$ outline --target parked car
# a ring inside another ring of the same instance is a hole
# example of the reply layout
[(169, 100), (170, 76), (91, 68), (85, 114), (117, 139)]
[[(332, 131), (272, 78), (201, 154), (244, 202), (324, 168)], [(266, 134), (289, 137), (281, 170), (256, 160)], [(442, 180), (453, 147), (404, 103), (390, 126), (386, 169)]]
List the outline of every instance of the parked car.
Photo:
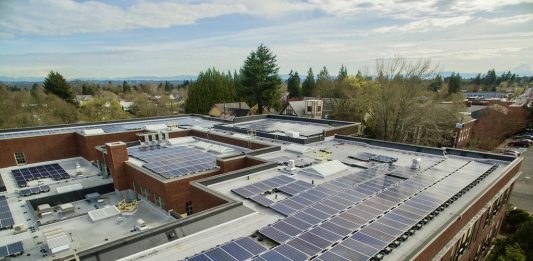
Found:
[(521, 147), (528, 147), (532, 145), (533, 143), (533, 141), (528, 139), (521, 139), (517, 140), (514, 140), (509, 143), (509, 145)]
[(503, 153), (505, 154), (508, 153), (516, 154), (517, 156), (517, 157), (521, 156), (521, 152), (519, 150), (511, 149), (505, 149)]
[(502, 153), (505, 155), (516, 157), (520, 157), (520, 155), (515, 152), (511, 151), (506, 151)]
[(533, 139), (533, 134), (523, 134), (519, 135), (517, 135), (513, 138), (516, 139)]

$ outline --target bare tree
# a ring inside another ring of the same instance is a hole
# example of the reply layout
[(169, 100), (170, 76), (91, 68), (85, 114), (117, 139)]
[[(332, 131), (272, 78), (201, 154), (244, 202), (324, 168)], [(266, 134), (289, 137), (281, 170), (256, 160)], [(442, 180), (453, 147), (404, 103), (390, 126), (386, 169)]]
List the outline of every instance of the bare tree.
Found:
[(414, 61), (409, 61), (401, 57), (397, 57), (389, 59), (378, 59), (376, 62), (376, 70), (377, 76), (376, 81), (379, 87), (375, 91), (372, 96), (370, 102), (369, 114), (372, 119), (370, 127), (377, 138), (400, 142), (409, 142), (409, 133), (413, 126), (417, 126), (417, 124), (424, 115), (423, 109), (427, 98), (425, 94), (427, 91), (427, 80), (433, 74), (435, 70), (428, 59), (421, 59)]

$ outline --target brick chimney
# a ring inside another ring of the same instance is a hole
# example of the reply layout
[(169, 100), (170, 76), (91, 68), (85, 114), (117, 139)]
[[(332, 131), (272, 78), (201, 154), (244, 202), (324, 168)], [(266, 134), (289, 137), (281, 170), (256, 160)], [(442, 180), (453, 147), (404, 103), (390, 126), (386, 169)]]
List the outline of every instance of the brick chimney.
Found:
[(110, 143), (106, 143), (105, 146), (107, 154), (106, 157), (106, 162), (110, 173), (113, 178), (114, 188), (118, 191), (129, 189), (131, 183), (127, 174), (125, 170), (124, 162), (128, 160), (129, 156), (128, 155), (126, 143), (122, 142), (114, 142)]

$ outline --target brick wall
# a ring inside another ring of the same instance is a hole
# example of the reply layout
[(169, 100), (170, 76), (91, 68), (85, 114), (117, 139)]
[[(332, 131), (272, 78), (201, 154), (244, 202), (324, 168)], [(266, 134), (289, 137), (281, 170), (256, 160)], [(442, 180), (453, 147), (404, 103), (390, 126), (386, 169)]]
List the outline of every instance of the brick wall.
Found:
[(97, 152), (95, 149), (96, 146), (100, 146), (108, 143), (117, 141), (128, 142), (140, 140), (137, 134), (145, 131), (128, 131), (130, 132), (113, 133), (97, 135), (89, 136), (84, 136), (80, 134), (75, 134), (77, 139), (77, 144), (79, 147), (80, 155), (88, 160), (97, 160)]
[(48, 135), (34, 137), (27, 137), (7, 139), (0, 140), (0, 167), (3, 168), (17, 165), (14, 156), (14, 152), (23, 152), (25, 156), (26, 162), (27, 164), (61, 159), (79, 156), (80, 152), (78, 148), (76, 134), (72, 133)]
[(126, 143), (120, 142), (116, 142), (114, 143), (107, 143), (105, 147), (107, 152), (106, 163), (110, 173), (109, 174), (113, 177), (113, 181), (115, 189), (121, 191), (130, 188), (131, 183), (126, 171), (124, 162), (129, 160)]
[(131, 182), (128, 187), (129, 188), (133, 189), (133, 184), (135, 184), (135, 191), (141, 195), (141, 189), (147, 191), (147, 198), (152, 202), (156, 203), (156, 197), (161, 197), (165, 209), (174, 211), (180, 213), (186, 213), (185, 203), (189, 201), (193, 201), (193, 212), (199, 212), (218, 205), (225, 203), (225, 201), (215, 196), (202, 191), (200, 192), (189, 184), (192, 181), (209, 177), (220, 174), (220, 171), (216, 171), (200, 175), (195, 175), (188, 178), (177, 179), (169, 182), (163, 182), (157, 178), (145, 173), (141, 170), (129, 164), (125, 164), (125, 171), (130, 177)]

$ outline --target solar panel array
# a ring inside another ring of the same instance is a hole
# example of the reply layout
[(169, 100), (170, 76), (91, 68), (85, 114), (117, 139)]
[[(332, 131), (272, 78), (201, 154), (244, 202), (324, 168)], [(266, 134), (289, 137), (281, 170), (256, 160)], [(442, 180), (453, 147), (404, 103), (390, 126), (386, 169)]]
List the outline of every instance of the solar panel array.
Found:
[[(259, 230), (260, 233), (281, 245), (260, 254), (255, 260), (303, 260), (317, 256), (314, 260), (368, 260), (379, 255), (386, 254), (393, 247), (399, 244), (455, 200), (492, 172), (497, 165), (476, 162), (470, 162), (449, 170), (436, 168), (405, 180), (390, 176), (380, 175), (362, 176), (347, 185), (348, 179), (342, 183), (328, 184), (321, 192), (326, 195), (314, 195), (318, 200), (271, 225)], [(311, 195), (309, 190), (301, 194)]]
[[(347, 190), (354, 185), (375, 177), (378, 175), (382, 175), (386, 173), (386, 169), (382, 167), (377, 167), (366, 170), (353, 174), (340, 177), (324, 183), (307, 190), (303, 190), (299, 193), (297, 193), (293, 196), (270, 206), (271, 208), (284, 215), (290, 215), (307, 207), (308, 206), (318, 202), (325, 198), (339, 194), (340, 197), (336, 197), (336, 200), (341, 197), (346, 197), (352, 200), (354, 199)], [(389, 180), (397, 180), (394, 178), (387, 178), (386, 181), (384, 176), (384, 180), (373, 182), (377, 184), (368, 184), (359, 188), (363, 193), (369, 193), (369, 191), (381, 187), (382, 183), (385, 182), (388, 184)]]
[(210, 153), (194, 148), (185, 146), (167, 147), (157, 145), (151, 146), (129, 148), (128, 151), (129, 155), (145, 162), (142, 166), (160, 175), (165, 178), (170, 179), (175, 177), (179, 177), (216, 168), (216, 156)]
[(361, 152), (354, 155), (347, 156), (350, 158), (363, 161), (374, 161), (384, 163), (392, 163), (397, 161), (398, 159), (393, 157), (382, 155), (374, 154), (366, 152)]
[(0, 139), (5, 138), (9, 138), (33, 136), (47, 135), (51, 134), (70, 133), (91, 129), (101, 129), (107, 133), (122, 132), (124, 131), (142, 129), (147, 125), (164, 124), (171, 126), (188, 126), (213, 127), (217, 122), (212, 121), (200, 118), (188, 117), (177, 117), (175, 118), (169, 118), (165, 119), (141, 121), (104, 124), (89, 125), (85, 126), (65, 127), (24, 131), (17, 131), (0, 133)]
[(243, 237), (216, 247), (186, 259), (190, 261), (216, 261), (225, 260), (229, 261), (238, 260), (246, 260), (266, 250), (266, 248), (260, 244), (249, 237)]
[(245, 198), (249, 198), (280, 187), (296, 180), (288, 176), (284, 175), (280, 175), (275, 177), (260, 181), (252, 184), (237, 188), (230, 190), (233, 192)]
[(14, 220), (8, 204), (7, 200), (5, 196), (0, 196), (0, 229), (2, 229), (11, 228), (14, 224)]
[(4, 246), (0, 246), (0, 258), (3, 258), (9, 256), (16, 256), (22, 254), (24, 251), (23, 245), (21, 241), (17, 241), (19, 242), (12, 243)]
[(59, 164), (55, 163), (54, 164), (44, 165), (32, 167), (27, 168), (17, 169), (11, 171), (19, 187), (26, 187), (28, 182), (33, 180), (37, 180), (45, 178), (51, 178), (55, 180), (67, 179), (71, 177)]
[(21, 189), (19, 192), (20, 196), (26, 197), (27, 196), (43, 193), (49, 192), (50, 191), (50, 187), (47, 185), (42, 185), (38, 186), (29, 188)]
[(275, 119), (270, 119), (266, 118), (268, 119), (264, 119), (236, 124), (235, 128), (247, 129), (251, 129), (268, 133), (278, 133), (285, 136), (287, 130), (299, 131), (300, 136), (307, 137), (323, 133), (323, 129), (324, 130), (331, 128), (329, 125), (316, 123), (296, 121), (285, 120)]

